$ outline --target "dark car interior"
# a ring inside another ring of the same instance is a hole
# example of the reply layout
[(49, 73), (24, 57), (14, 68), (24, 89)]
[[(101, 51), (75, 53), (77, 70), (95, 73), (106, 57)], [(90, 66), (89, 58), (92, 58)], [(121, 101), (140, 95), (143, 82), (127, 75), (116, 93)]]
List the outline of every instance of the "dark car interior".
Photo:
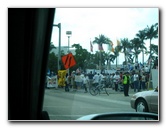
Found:
[(44, 88), (45, 78), (49, 48), (54, 18), (55, 9), (53, 8), (8, 8), (8, 81), (8, 120), (45, 120), (49, 119), (47, 112), (41, 110), (43, 106)]

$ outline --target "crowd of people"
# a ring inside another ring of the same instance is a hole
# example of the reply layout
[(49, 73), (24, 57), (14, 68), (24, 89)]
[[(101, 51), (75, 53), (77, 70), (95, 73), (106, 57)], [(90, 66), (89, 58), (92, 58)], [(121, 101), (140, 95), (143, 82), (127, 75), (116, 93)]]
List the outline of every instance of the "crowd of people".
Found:
[[(83, 72), (80, 70), (72, 71), (71, 74), (66, 73), (65, 80), (65, 91), (67, 92), (71, 90), (76, 91), (79, 89), (84, 88), (85, 92), (86, 93), (87, 93), (90, 87), (93, 86), (99, 85), (103, 81), (108, 88), (111, 88), (116, 91), (114, 92), (120, 91), (124, 91), (124, 96), (129, 96), (129, 89), (133, 89), (135, 93), (136, 92), (143, 91), (148, 89), (149, 75), (149, 70), (148, 66), (144, 66), (138, 63), (137, 62), (134, 66), (128, 65), (129, 66), (124, 68), (124, 67), (119, 70), (118, 70), (113, 73), (101, 73), (93, 72), (91, 71), (87, 73)], [(58, 80), (58, 76), (56, 74), (56, 80)], [(52, 79), (54, 75), (52, 72), (52, 77), (50, 76)], [(57, 81), (54, 83), (58, 83)], [(56, 89), (58, 86), (57, 84)]]
[(65, 90), (68, 91), (71, 89), (73, 89), (73, 91), (76, 91), (77, 89), (84, 88), (86, 93), (88, 92), (88, 88), (89, 88), (94, 85), (94, 86), (99, 84), (103, 81), (104, 81), (107, 87), (110, 88), (111, 88), (117, 92), (118, 91), (124, 91), (124, 96), (129, 96), (128, 91), (129, 93), (129, 89), (133, 89), (135, 93), (136, 92), (142, 91), (148, 89), (149, 75), (149, 70), (147, 70), (145, 66), (145, 68), (141, 67), (140, 69), (137, 65), (132, 69), (134, 70), (121, 70), (117, 71), (114, 73), (99, 73), (90, 71), (89, 73), (85, 73), (80, 71), (74, 71), (69, 75), (68, 73), (66, 76), (66, 83)]

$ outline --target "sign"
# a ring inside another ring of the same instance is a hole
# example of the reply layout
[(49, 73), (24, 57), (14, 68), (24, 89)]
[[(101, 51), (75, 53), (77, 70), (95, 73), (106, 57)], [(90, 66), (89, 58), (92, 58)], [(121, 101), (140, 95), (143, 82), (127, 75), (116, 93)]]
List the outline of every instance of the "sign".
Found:
[(65, 70), (59, 70), (58, 73), (58, 86), (64, 87), (65, 86), (66, 76), (67, 71)]
[(76, 62), (73, 55), (71, 54), (73, 53), (70, 53), (66, 55), (61, 58), (64, 66), (65, 68), (66, 69), (67, 69), (77, 64), (76, 63)]

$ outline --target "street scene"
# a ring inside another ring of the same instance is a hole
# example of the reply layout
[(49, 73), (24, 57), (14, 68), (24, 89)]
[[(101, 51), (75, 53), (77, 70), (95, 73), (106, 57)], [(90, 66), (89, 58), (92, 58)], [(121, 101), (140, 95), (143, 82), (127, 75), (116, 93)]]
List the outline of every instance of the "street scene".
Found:
[(135, 110), (131, 108), (130, 103), (130, 102), (131, 97), (134, 93), (132, 89), (129, 93), (130, 96), (129, 97), (125, 97), (123, 96), (123, 92), (115, 92), (114, 90), (110, 89), (109, 93), (110, 93), (109, 97), (108, 95), (104, 93), (99, 95), (93, 96), (89, 93), (84, 93), (84, 89), (81, 89), (76, 92), (72, 91), (66, 93), (64, 89), (60, 88), (61, 89), (46, 89), (45, 91), (45, 95), (43, 109), (44, 110), (48, 112), (51, 120), (75, 120), (85, 115), (93, 114), (97, 113), (114, 112), (135, 112)]
[[(72, 8), (68, 9), (62, 8), (56, 8), (56, 13), (52, 33), (52, 38), (50, 43), (50, 47), (47, 71), (45, 83), (45, 93), (43, 110), (48, 112), (51, 120), (75, 120), (80, 117), (86, 115), (98, 113), (119, 112), (146, 112), (159, 114), (159, 107), (158, 93), (159, 83), (158, 79), (159, 75), (159, 46), (158, 24), (159, 14), (158, 16), (159, 10), (156, 8), (88, 8), (86, 10), (82, 8)], [(123, 17), (124, 21), (120, 23), (121, 19), (117, 18), (117, 17)], [(77, 12), (75, 17), (70, 14)], [(99, 17), (106, 20), (103, 20), (98, 21)], [(108, 18), (109, 14), (113, 18)], [(79, 22), (75, 20), (79, 18)]]

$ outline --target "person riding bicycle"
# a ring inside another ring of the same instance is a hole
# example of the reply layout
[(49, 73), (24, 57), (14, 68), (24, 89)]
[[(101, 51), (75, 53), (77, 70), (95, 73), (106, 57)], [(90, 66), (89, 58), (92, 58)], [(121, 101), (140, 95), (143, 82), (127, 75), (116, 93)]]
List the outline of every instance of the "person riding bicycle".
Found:
[(95, 74), (93, 78), (93, 83), (96, 87), (99, 83), (99, 79), (100, 77), (99, 76), (99, 72), (98, 75), (95, 71)]

